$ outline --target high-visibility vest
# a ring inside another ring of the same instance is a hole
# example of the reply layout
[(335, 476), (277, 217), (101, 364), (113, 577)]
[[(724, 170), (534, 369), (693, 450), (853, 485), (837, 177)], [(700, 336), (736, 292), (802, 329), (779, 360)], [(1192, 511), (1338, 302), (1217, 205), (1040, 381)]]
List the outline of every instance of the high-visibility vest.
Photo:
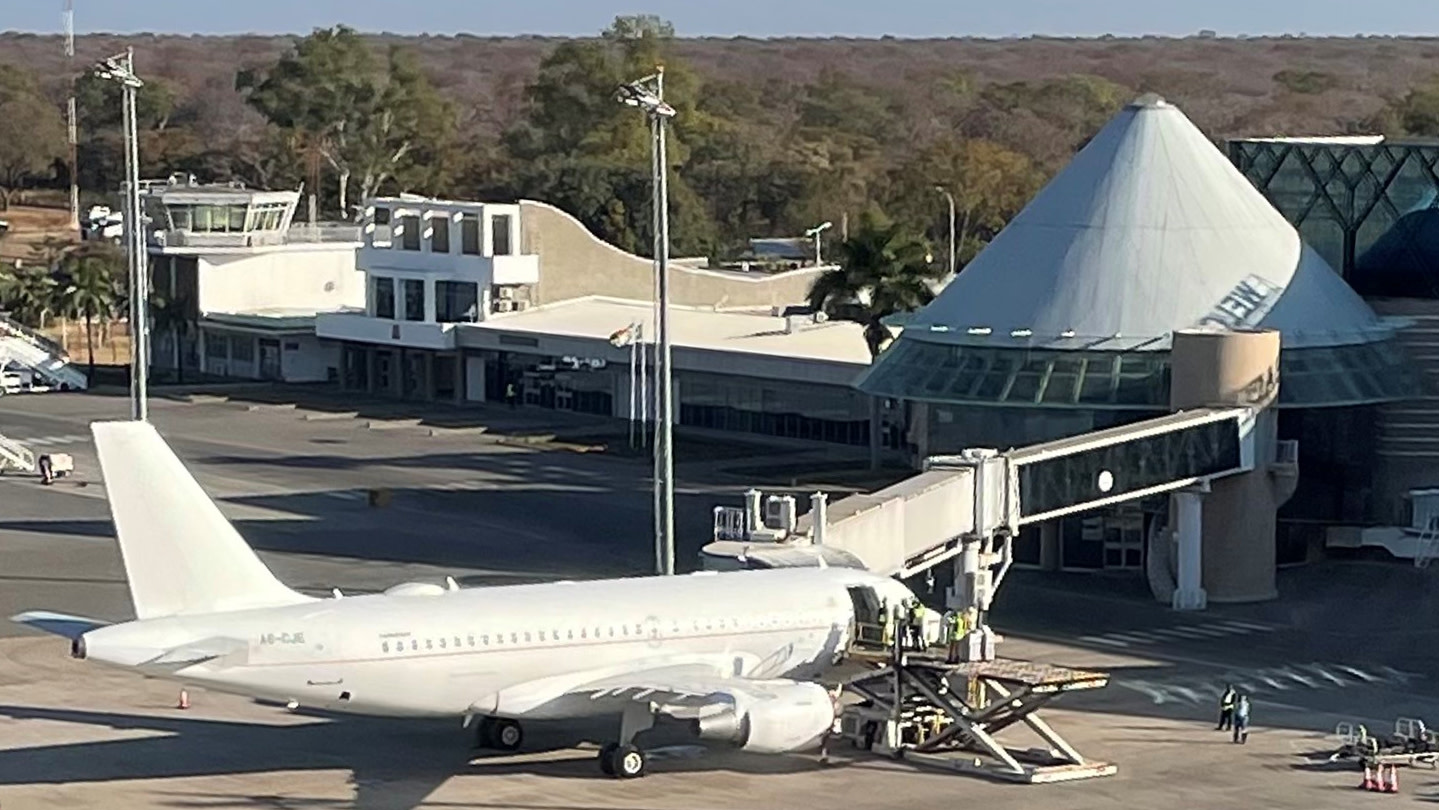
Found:
[(1223, 694), (1221, 704), (1222, 708), (1231, 709), (1235, 707), (1237, 697), (1235, 692), (1231, 691), (1228, 691)]

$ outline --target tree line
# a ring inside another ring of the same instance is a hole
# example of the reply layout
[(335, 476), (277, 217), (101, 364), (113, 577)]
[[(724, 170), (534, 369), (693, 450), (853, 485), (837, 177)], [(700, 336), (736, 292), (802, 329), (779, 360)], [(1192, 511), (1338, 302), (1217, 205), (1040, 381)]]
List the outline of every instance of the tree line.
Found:
[[(308, 187), (319, 192), (323, 217), (347, 216), (366, 194), (404, 191), (462, 198), (540, 198), (569, 210), (609, 242), (642, 252), (649, 246), (648, 160), (641, 117), (612, 101), (613, 87), (665, 65), (669, 98), (676, 106), (672, 227), (675, 251), (688, 255), (732, 256), (753, 236), (793, 236), (826, 219), (841, 225), (873, 207), (941, 242), (948, 232), (946, 202), (933, 188), (944, 185), (957, 197), (960, 262), (966, 261), (1111, 114), (1142, 90), (1167, 90), (1161, 77), (1125, 83), (1083, 74), (1020, 81), (982, 80), (960, 69), (915, 75), (910, 93), (835, 63), (791, 77), (781, 70), (757, 80), (686, 64), (672, 27), (655, 17), (621, 17), (597, 38), (559, 42), (511, 91), (511, 74), (490, 77), (499, 90), (480, 104), (446, 71), (424, 69), (415, 48), (381, 43), (343, 27), (316, 30), (278, 57), (235, 67), (224, 86), (182, 89), (171, 60), (147, 71), (144, 45), (137, 55), (147, 83), (138, 95), (144, 175), (157, 178), (175, 172), (269, 188)], [(69, 183), (64, 170), (63, 83), (10, 66), (0, 73), (0, 205), (17, 186)], [(81, 188), (112, 192), (121, 178), (118, 89), (89, 75), (77, 76)], [(1429, 82), (1394, 99), (1372, 123), (1388, 132), (1439, 135), (1439, 83)], [(1334, 74), (1295, 68), (1274, 74), (1276, 93), (1309, 104), (1337, 83)]]

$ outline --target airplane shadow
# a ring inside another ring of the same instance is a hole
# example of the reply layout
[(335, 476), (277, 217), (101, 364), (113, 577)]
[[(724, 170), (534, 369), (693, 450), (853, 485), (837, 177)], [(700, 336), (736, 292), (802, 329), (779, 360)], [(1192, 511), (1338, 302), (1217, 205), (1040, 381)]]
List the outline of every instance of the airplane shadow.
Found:
[[(526, 723), (526, 744), (519, 754), (470, 751), (471, 734), (454, 722), (353, 717), (286, 716), (284, 725), (201, 718), (0, 705), (0, 719), (78, 724), (153, 735), (137, 738), (13, 748), (0, 753), (0, 786), (97, 782), (348, 769), (355, 798), (346, 800), (258, 794), (240, 795), (155, 791), (175, 807), (212, 808), (240, 807), (324, 808), (340, 806), (369, 810), (435, 805), (426, 798), (451, 778), (522, 775), (595, 782), (597, 791), (614, 781), (602, 775), (596, 761), (597, 741), (613, 736), (619, 718)], [(805, 757), (759, 756), (698, 745), (678, 723), (662, 722), (638, 740), (651, 754), (651, 772), (659, 774), (724, 770), (758, 774), (809, 771), (820, 767)], [(566, 810), (563, 803), (531, 806), (548, 810)], [(463, 807), (501, 806), (464, 802)]]

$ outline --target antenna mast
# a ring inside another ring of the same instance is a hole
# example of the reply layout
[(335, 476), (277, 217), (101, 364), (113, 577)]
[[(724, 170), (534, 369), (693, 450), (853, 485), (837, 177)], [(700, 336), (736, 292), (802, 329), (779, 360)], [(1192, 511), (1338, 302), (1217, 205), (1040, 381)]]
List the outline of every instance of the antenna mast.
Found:
[(74, 42), (74, 0), (65, 0), (63, 17), (64, 33), (64, 45), (69, 88), (67, 104), (68, 150), (68, 171), (70, 178), (70, 194), (69, 203), (71, 227), (79, 229), (79, 200), (77, 154), (78, 146), (77, 118), (75, 88), (76, 79), (73, 62), (75, 53)]

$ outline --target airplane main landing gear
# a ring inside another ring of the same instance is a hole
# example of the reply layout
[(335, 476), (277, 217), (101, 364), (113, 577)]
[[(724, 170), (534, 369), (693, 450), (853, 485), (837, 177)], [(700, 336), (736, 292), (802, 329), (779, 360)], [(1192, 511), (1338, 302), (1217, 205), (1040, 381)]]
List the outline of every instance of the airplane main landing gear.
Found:
[(632, 744), (609, 743), (601, 748), (599, 755), (599, 760), (602, 771), (607, 775), (622, 779), (637, 778), (644, 775), (647, 765), (647, 759), (643, 751)]
[(523, 730), (519, 723), (513, 720), (490, 717), (481, 718), (476, 731), (476, 748), (490, 748), (506, 751), (514, 751), (520, 748), (524, 740)]
[(598, 759), (602, 771), (607, 775), (621, 779), (631, 779), (644, 776), (647, 766), (647, 758), (644, 752), (632, 743), (636, 735), (652, 727), (654, 723), (654, 710), (652, 706), (635, 704), (630, 704), (625, 709), (622, 716), (619, 742), (607, 744), (601, 748)]

